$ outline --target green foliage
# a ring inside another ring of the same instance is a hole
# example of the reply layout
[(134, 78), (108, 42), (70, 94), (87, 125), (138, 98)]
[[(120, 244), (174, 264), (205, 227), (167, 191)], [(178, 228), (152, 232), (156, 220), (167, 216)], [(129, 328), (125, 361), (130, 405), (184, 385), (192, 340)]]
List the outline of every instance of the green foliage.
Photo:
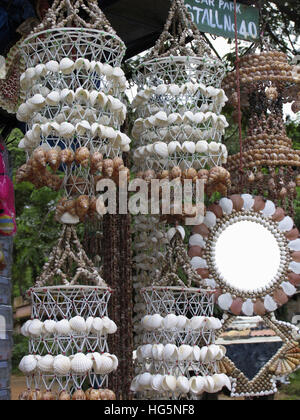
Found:
[[(33, 285), (37, 276), (46, 260), (47, 256), (59, 234), (60, 226), (54, 219), (54, 214), (55, 204), (60, 194), (45, 187), (38, 190), (29, 182), (25, 182), (18, 184), (14, 182), (15, 190), (16, 219), (17, 223), (17, 233), (14, 239), (13, 264), (12, 270), (13, 292), (13, 297), (23, 295), (29, 287)], [(17, 129), (12, 131), (7, 141), (8, 147), (13, 163), (13, 173), (14, 181), (17, 168), (24, 164), (26, 159), (24, 152), (18, 149), (18, 144), (23, 134)]]
[(19, 364), (21, 359), (28, 354), (28, 338), (27, 338), (20, 334), (14, 334), (13, 338), (14, 344), (13, 348), (12, 361), (12, 373), (15, 374), (20, 374), (18, 367)]

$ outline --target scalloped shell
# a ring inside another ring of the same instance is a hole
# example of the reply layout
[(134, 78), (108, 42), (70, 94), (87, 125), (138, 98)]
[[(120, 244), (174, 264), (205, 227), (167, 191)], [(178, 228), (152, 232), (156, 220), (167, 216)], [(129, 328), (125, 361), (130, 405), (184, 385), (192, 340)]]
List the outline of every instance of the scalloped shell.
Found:
[(208, 268), (206, 260), (198, 256), (196, 256), (192, 258), (190, 262), (192, 266), (195, 270), (199, 268)]
[(53, 363), (53, 369), (55, 374), (63, 376), (68, 375), (71, 370), (71, 363), (70, 359), (67, 356), (59, 355), (55, 357)]
[(23, 357), (19, 365), (19, 368), (25, 375), (29, 375), (36, 371), (37, 365), (37, 360), (34, 355), (28, 355)]
[(197, 153), (207, 153), (208, 149), (208, 145), (207, 141), (201, 140), (196, 143), (196, 149), (195, 149)]
[(223, 294), (218, 297), (218, 304), (220, 307), (222, 309), (226, 311), (230, 308), (233, 302), (233, 299), (230, 293), (225, 293), (227, 294)]
[(21, 334), (26, 337), (29, 337), (29, 334), (28, 329), (32, 321), (33, 320), (29, 320), (27, 321), (26, 321), (24, 325), (21, 328)]
[(71, 361), (71, 370), (75, 373), (80, 375), (81, 374), (85, 374), (91, 370), (93, 366), (93, 362), (85, 355), (81, 353), (77, 353)]
[(80, 316), (75, 316), (77, 317), (72, 318), (69, 320), (69, 324), (72, 330), (78, 333), (82, 333), (86, 332), (87, 329), (85, 320), (84, 318)]
[(290, 241), (288, 244), (289, 249), (293, 250), (294, 251), (300, 251), (300, 240), (298, 237), (298, 239)]
[(153, 344), (152, 347), (152, 355), (155, 361), (156, 360), (161, 360), (163, 359), (164, 345), (162, 344)]
[(92, 327), (91, 331), (95, 332), (97, 334), (101, 334), (103, 330), (104, 326), (103, 321), (100, 317), (97, 317), (93, 319)]
[(176, 391), (181, 393), (186, 394), (189, 392), (190, 387), (188, 378), (184, 376), (180, 376), (177, 378), (176, 385)]
[(53, 91), (49, 93), (46, 98), (46, 103), (51, 106), (57, 106), (60, 102), (60, 93), (57, 91)]
[(191, 235), (191, 236), (189, 240), (189, 245), (192, 246), (198, 246), (202, 248), (205, 248), (206, 243), (205, 242), (202, 236), (202, 235), (196, 233), (196, 234)]
[(149, 372), (145, 372), (141, 374), (139, 378), (139, 384), (143, 389), (147, 389), (150, 385), (151, 387), (152, 376)]
[(267, 295), (266, 295), (264, 299), (264, 305), (267, 311), (272, 312), (276, 310), (278, 306), (277, 304), (271, 296)]
[[(233, 202), (229, 199), (225, 197), (219, 201), (219, 205), (222, 207), (223, 213), (228, 215), (232, 213), (233, 207)], [(245, 204), (245, 201), (244, 202)]]
[(55, 328), (56, 333), (59, 335), (69, 335), (71, 331), (71, 328), (68, 320), (64, 319), (62, 320), (57, 322)]
[(75, 65), (74, 61), (68, 58), (69, 57), (64, 57), (60, 62), (59, 68), (62, 73), (66, 75), (71, 74), (73, 71), (75, 67)]
[(193, 330), (195, 330), (199, 329), (203, 327), (203, 325), (205, 318), (204, 316), (195, 316), (191, 318), (189, 322), (189, 328)]
[(181, 360), (188, 360), (191, 356), (193, 352), (193, 348), (192, 346), (183, 344), (184, 345), (179, 346), (178, 351), (178, 359)]
[(54, 334), (55, 332), (56, 322), (53, 320), (45, 320), (43, 324), (43, 332), (47, 334)]
[(275, 205), (272, 201), (268, 200), (267, 199), (264, 209), (260, 212), (262, 213), (264, 217), (269, 217), (273, 216), (276, 210), (276, 206)]
[(293, 219), (289, 216), (285, 216), (283, 220), (281, 220), (278, 224), (279, 229), (283, 232), (287, 232), (293, 229), (294, 223)]
[(155, 94), (158, 95), (163, 95), (167, 93), (168, 89), (168, 87), (166, 85), (162, 84), (158, 86), (157, 87), (155, 90)]
[(42, 335), (43, 323), (38, 319), (34, 319), (30, 324), (27, 329), (28, 333), (31, 337), (39, 337)]
[(57, 62), (58, 61), (52, 60), (50, 61), (45, 64), (47, 71), (54, 72), (54, 73), (59, 71), (59, 63)]
[(40, 359), (37, 364), (37, 368), (43, 373), (49, 373), (53, 372), (53, 368), (54, 358), (52, 355), (48, 354)]
[(169, 330), (175, 328), (177, 323), (177, 316), (174, 314), (168, 314), (163, 320), (162, 324), (164, 329)]
[(59, 132), (58, 132), (60, 136), (66, 138), (70, 138), (74, 135), (75, 131), (75, 128), (73, 124), (66, 122), (62, 122), (64, 123), (61, 123), (59, 128)]
[(177, 318), (176, 328), (179, 330), (182, 330), (186, 328), (188, 324), (188, 318), (186, 316), (182, 315), (178, 315)]
[(169, 343), (164, 346), (163, 355), (163, 360), (169, 361), (176, 360), (177, 360), (178, 356), (178, 352), (177, 348), (175, 344), (174, 344)]
[(156, 391), (161, 391), (163, 390), (162, 385), (164, 377), (162, 374), (155, 374), (157, 375), (153, 375), (151, 381), (151, 388)]
[(192, 393), (198, 395), (204, 392), (205, 382), (205, 378), (200, 376), (195, 376), (191, 378), (190, 378), (189, 382), (190, 390)]

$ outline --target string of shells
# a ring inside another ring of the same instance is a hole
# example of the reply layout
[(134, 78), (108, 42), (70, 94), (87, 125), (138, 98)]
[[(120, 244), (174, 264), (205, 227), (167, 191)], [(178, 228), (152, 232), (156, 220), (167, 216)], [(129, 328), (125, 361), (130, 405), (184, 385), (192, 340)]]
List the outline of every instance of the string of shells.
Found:
[[(264, 195), (268, 194), (269, 198), (293, 214), (293, 201), (296, 196), (297, 174), (300, 163), (300, 155), (298, 150), (293, 150), (291, 140), (287, 135), (283, 115), (283, 104), (294, 101), (296, 108), (299, 97), (300, 80), (295, 66), (289, 65), (286, 54), (276, 51), (266, 51), (259, 54), (251, 54), (244, 57), (240, 60), (241, 84), (241, 102), (242, 112), (247, 116), (248, 126), (247, 134), (243, 142), (242, 152), (235, 155), (229, 156), (226, 168), (230, 171), (232, 179), (231, 193), (252, 193)], [(236, 72), (232, 72), (224, 80), (224, 88), (231, 104), (237, 109), (238, 103), (235, 85)]]
[[(58, 191), (63, 190), (63, 197), (58, 206), (56, 216), (57, 220), (63, 223), (78, 223), (86, 218), (98, 215), (96, 205), (96, 187), (99, 180), (106, 177), (119, 181), (118, 173), (122, 170), (129, 172), (121, 158), (122, 152), (129, 151), (131, 140), (119, 130), (126, 118), (126, 106), (123, 102), (123, 95), (126, 88), (126, 78), (120, 65), (125, 53), (125, 46), (110, 26), (102, 12), (94, 1), (87, 6), (84, 1), (73, 2), (54, 2), (42, 23), (23, 43), (23, 54), (28, 67), (20, 77), (20, 84), (26, 100), (18, 108), (17, 118), (27, 124), (27, 130), (19, 145), (27, 154), (27, 163), (19, 169), (17, 176), (19, 182), (26, 180), (31, 182), (38, 188), (46, 186)], [(82, 23), (81, 11), (91, 21)], [(79, 25), (64, 30), (64, 23)]]

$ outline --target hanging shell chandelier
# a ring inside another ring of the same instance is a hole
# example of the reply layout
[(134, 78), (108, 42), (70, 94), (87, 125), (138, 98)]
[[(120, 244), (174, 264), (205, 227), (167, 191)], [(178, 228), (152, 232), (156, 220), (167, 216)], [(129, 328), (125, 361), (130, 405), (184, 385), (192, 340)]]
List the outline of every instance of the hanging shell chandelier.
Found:
[[(228, 124), (221, 111), (227, 100), (225, 93), (220, 87), (225, 71), (223, 64), (215, 57), (211, 55), (198, 29), (192, 22), (189, 14), (182, 0), (173, 0), (164, 29), (155, 46), (145, 58), (135, 73), (134, 80), (138, 87), (138, 92), (132, 104), (136, 117), (131, 135), (136, 141), (136, 146), (133, 157), (136, 170), (140, 175), (173, 179), (178, 177), (192, 179), (208, 177), (208, 169), (225, 164), (227, 157), (226, 146), (221, 144), (221, 139)], [(228, 185), (229, 174), (225, 171), (220, 170), (219, 176), (219, 184)]]
[[(229, 157), (226, 168), (230, 171), (232, 179), (231, 193), (237, 193), (244, 192), (263, 195), (267, 193), (269, 198), (273, 200), (291, 213), (293, 209), (293, 201), (296, 196), (296, 171), (300, 165), (300, 153), (292, 148), (292, 140), (287, 136), (283, 112), (283, 104), (291, 102), (298, 103), (300, 87), (300, 80), (297, 67), (289, 64), (285, 53), (274, 51), (265, 51), (259, 54), (254, 53), (243, 57), (240, 62), (242, 110), (248, 118), (248, 131), (243, 143), (242, 157), (240, 153)], [(232, 72), (224, 79), (224, 88), (231, 104), (237, 108), (237, 98), (235, 84), (236, 72)]]
[(55, 1), (42, 22), (24, 42), (22, 48), (28, 69), (21, 75), (21, 86), (26, 94), (26, 100), (20, 107), (17, 114), (18, 119), (27, 123), (28, 129), (19, 146), (27, 152), (28, 158), (27, 163), (20, 168), (17, 177), (18, 181), (29, 180), (38, 188), (47, 186), (55, 190), (64, 189), (64, 196), (59, 204), (57, 219), (62, 222), (76, 223), (96, 214), (96, 186), (99, 179), (106, 177), (116, 179), (121, 168), (126, 169), (120, 156), (122, 152), (129, 150), (130, 139), (119, 130), (126, 117), (126, 107), (121, 98), (126, 87), (126, 79), (120, 65), (125, 53), (125, 46), (111, 27), (96, 1), (66, 1)]

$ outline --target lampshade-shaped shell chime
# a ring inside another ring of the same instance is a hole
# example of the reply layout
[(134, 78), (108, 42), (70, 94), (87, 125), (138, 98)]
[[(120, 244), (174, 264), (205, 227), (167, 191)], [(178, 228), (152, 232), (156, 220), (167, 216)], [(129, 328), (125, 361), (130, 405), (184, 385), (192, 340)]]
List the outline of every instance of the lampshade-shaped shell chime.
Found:
[[(29, 354), (22, 359), (19, 366), (20, 370), (26, 375), (28, 389), (33, 393), (44, 387), (46, 391), (41, 394), (41, 398), (45, 400), (45, 394), (51, 393), (54, 399), (60, 399), (63, 392), (76, 400), (83, 387), (88, 385), (93, 389), (107, 387), (108, 381), (108, 374), (116, 370), (118, 366), (118, 360), (115, 355), (109, 353), (107, 341), (108, 335), (116, 333), (118, 327), (108, 316), (108, 303), (111, 295), (111, 291), (86, 255), (79, 241), (73, 226), (65, 226), (59, 240), (35, 285), (28, 292), (32, 302), (32, 315), (31, 320), (26, 322), (21, 329), (22, 334), (29, 338)], [(105, 399), (103, 395), (97, 399)]]
[[(215, 332), (222, 327), (221, 321), (213, 316), (214, 301), (213, 292), (209, 289), (201, 289), (197, 287), (199, 278), (192, 268), (188, 261), (188, 257), (182, 241), (181, 229), (177, 228), (176, 232), (169, 232), (169, 236), (173, 236), (165, 259), (165, 263), (153, 286), (142, 289), (147, 309), (147, 315), (142, 318), (141, 324), (144, 331), (143, 344), (137, 348), (136, 374), (131, 386), (132, 391), (141, 399), (199, 399), (204, 392), (215, 393), (226, 387), (231, 390), (231, 382), (227, 375), (218, 371), (217, 362), (223, 359), (226, 351), (224, 347), (215, 344)], [(178, 275), (179, 265), (189, 280), (189, 288), (185, 285)]]
[[(227, 159), (227, 148), (221, 144), (221, 139), (228, 124), (221, 111), (227, 100), (224, 90), (219, 87), (225, 74), (225, 68), (219, 60), (211, 55), (199, 31), (192, 22), (190, 16), (181, 0), (174, 0), (172, 4), (164, 30), (155, 46), (137, 69), (134, 79), (139, 89), (132, 105), (135, 110), (136, 119), (133, 126), (132, 135), (136, 145), (133, 156), (136, 170), (139, 174), (144, 173), (148, 177), (152, 170), (153, 176), (173, 179), (179, 177), (193, 179), (205, 175), (200, 170), (207, 169), (224, 164)], [(186, 45), (187, 39), (192, 39), (191, 44)]]
[[(300, 80), (297, 67), (289, 64), (285, 53), (274, 51), (265, 51), (258, 54), (253, 53), (243, 57), (240, 61), (242, 111), (248, 117), (248, 130), (247, 135), (243, 142), (242, 156), (238, 154), (230, 156), (226, 168), (230, 171), (232, 178), (231, 193), (239, 193), (243, 192), (263, 195), (267, 192), (269, 198), (291, 213), (293, 212), (293, 201), (296, 195), (297, 175), (296, 171), (300, 165), (300, 152), (292, 149), (292, 141), (287, 135), (283, 115), (283, 104), (294, 101), (296, 108), (299, 100), (300, 88)], [(231, 72), (224, 81), (224, 88), (230, 103), (236, 107), (238, 106), (235, 84), (236, 72)]]
[[(96, 215), (95, 195), (97, 182), (102, 178), (118, 179), (120, 167), (125, 168), (120, 157), (121, 153), (129, 150), (130, 139), (119, 130), (126, 117), (126, 107), (122, 100), (122, 95), (126, 87), (126, 78), (120, 66), (126, 48), (109, 24), (95, 1), (86, 2), (82, 0), (78, 2), (55, 2), (42, 23), (24, 42), (23, 51), (28, 68), (21, 76), (21, 85), (26, 94), (26, 100), (20, 107), (17, 114), (18, 119), (27, 123), (28, 129), (19, 146), (28, 153), (28, 162), (20, 168), (17, 179), (32, 181), (37, 187), (48, 186), (55, 190), (64, 189), (64, 195), (57, 212), (57, 219), (62, 222), (76, 223), (88, 216)], [(88, 23), (82, 19), (82, 15), (88, 17)]]

